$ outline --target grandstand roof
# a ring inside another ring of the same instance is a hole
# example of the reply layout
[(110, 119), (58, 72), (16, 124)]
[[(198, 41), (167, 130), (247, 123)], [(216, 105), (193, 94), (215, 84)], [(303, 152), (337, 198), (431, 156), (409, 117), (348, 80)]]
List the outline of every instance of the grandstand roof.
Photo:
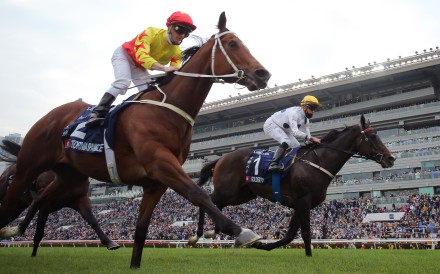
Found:
[[(412, 90), (425, 86), (434, 86), (437, 98), (440, 98), (439, 84), (440, 74), (440, 53), (438, 49), (420, 54), (379, 63), (374, 63), (364, 67), (347, 69), (342, 72), (287, 84), (213, 102), (204, 104), (196, 120), (196, 126), (204, 126), (223, 121), (226, 119), (230, 120), (255, 116), (262, 113), (272, 112), (298, 104), (305, 94), (312, 94), (317, 97), (323, 105), (331, 105), (340, 100), (341, 96), (347, 95), (347, 99), (361, 96), (366, 92), (374, 92), (380, 95), (389, 92)], [(413, 98), (412, 101), (428, 100), (428, 98)], [(394, 105), (398, 102), (390, 102), (389, 107)]]

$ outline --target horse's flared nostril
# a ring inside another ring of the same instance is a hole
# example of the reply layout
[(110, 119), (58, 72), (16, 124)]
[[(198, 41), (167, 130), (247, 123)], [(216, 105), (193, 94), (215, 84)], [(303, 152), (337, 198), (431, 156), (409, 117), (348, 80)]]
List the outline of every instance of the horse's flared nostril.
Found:
[(270, 72), (265, 69), (260, 69), (256, 70), (255, 74), (258, 78), (262, 80), (267, 81), (269, 80), (271, 76)]

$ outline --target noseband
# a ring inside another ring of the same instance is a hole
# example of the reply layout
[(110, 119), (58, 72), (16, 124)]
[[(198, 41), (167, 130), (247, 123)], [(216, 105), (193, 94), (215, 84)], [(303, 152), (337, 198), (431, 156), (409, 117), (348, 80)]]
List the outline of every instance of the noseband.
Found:
[[(383, 159), (384, 155), (380, 153), (378, 153), (372, 157), (368, 156), (364, 156), (356, 154), (352, 155), (354, 157), (358, 158), (362, 158), (372, 160), (378, 163), (380, 163)], [(359, 144), (359, 148), (361, 146), (362, 142), (368, 142), (369, 140), (369, 138), (366, 134), (374, 130), (372, 127), (369, 127), (363, 130), (362, 129), (361, 125), (361, 132), (362, 136)], [(354, 156), (357, 155), (359, 156)]]

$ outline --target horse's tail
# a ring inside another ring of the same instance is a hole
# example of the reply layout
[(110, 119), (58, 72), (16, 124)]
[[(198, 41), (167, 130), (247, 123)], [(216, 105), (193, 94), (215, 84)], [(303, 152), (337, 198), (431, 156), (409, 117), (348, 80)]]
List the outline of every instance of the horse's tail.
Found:
[[(14, 163), (16, 162), (16, 158), (21, 148), (22, 147), (18, 144), (14, 142), (7, 140), (2, 140), (2, 143), (4, 144), (0, 144), (0, 148), (4, 150), (6, 152), (10, 154), (10, 155), (7, 155), (1, 154), (0, 157), (0, 161)], [(12, 155), (12, 157), (10, 156), (11, 155)]]
[(14, 156), (18, 156), (19, 150), (20, 152), (21, 147), (20, 145), (14, 142), (7, 140), (2, 140), (2, 146), (0, 143), (0, 147), (7, 152), (13, 155)]
[(209, 162), (203, 166), (203, 167), (200, 172), (200, 177), (197, 183), (200, 186), (204, 186), (213, 175), (213, 171), (215, 167), (215, 166), (220, 158), (219, 159)]

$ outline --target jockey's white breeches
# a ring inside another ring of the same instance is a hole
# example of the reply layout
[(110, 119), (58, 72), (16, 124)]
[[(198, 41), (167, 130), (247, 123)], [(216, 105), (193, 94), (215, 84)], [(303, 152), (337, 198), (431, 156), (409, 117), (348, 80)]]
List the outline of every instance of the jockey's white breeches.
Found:
[(266, 134), (277, 141), (281, 144), (284, 142), (288, 144), (290, 148), (295, 148), (300, 146), (300, 144), (296, 138), (291, 134), (291, 130), (290, 129), (286, 129), (280, 126), (273, 122), (271, 118), (268, 118), (264, 124), (263, 129)]
[(143, 79), (150, 74), (147, 69), (136, 66), (134, 62), (124, 49), (120, 45), (114, 52), (111, 60), (112, 62), (114, 72), (115, 80), (107, 91), (109, 93), (116, 97), (119, 95), (124, 95), (132, 82), (137, 86), (139, 91), (146, 89), (148, 86), (149, 79)]

